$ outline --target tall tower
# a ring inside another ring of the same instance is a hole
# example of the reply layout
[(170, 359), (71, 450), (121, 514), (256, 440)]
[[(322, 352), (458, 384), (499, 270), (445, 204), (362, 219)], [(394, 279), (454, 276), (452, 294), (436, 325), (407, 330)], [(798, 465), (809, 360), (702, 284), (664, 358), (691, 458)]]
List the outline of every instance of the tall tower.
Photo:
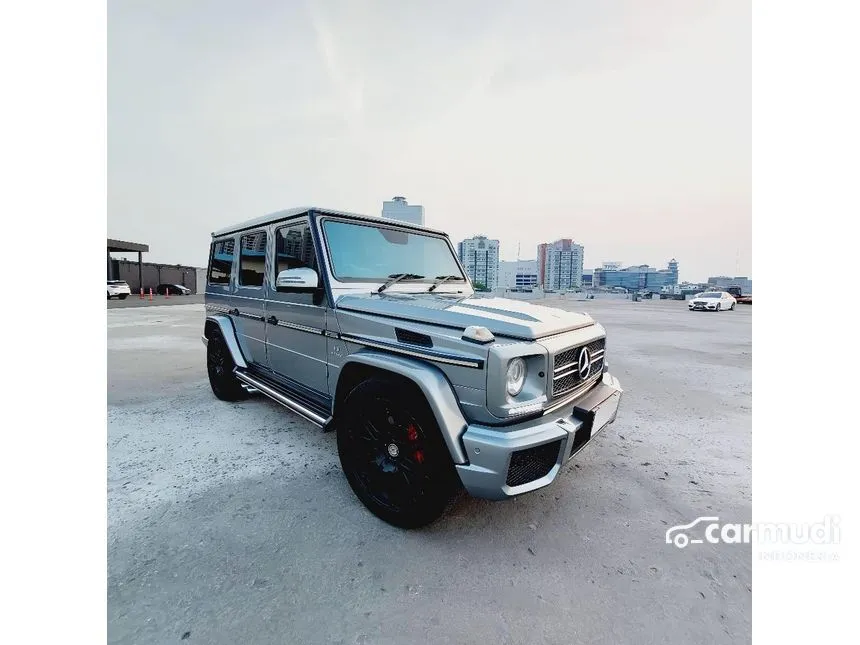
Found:
[(668, 268), (670, 273), (672, 277), (672, 280), (670, 284), (677, 285), (679, 276), (678, 271), (678, 261), (673, 258), (668, 263)]

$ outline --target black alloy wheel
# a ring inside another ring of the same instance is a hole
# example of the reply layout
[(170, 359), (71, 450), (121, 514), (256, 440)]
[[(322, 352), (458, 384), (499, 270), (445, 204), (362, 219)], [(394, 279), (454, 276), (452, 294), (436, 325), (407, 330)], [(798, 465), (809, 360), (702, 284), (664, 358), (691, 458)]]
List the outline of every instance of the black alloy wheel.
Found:
[(445, 512), (460, 485), (450, 455), (427, 403), (413, 388), (395, 379), (372, 378), (359, 384), (346, 397), (336, 426), (339, 456), (343, 470), (352, 489), (369, 510), (388, 523), (403, 528), (416, 528), (433, 522)]
[(247, 398), (248, 394), (233, 372), (235, 365), (229, 350), (223, 337), (219, 331), (212, 331), (209, 336), (207, 347), (207, 369), (211, 388), (217, 398), (227, 401), (239, 401)]

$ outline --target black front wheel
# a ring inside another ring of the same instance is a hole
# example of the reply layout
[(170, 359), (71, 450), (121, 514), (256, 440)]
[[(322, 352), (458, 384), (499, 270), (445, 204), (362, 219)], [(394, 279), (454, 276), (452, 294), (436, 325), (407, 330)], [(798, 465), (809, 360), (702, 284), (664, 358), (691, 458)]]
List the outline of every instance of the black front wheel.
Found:
[(239, 401), (247, 398), (248, 394), (233, 372), (235, 365), (229, 350), (223, 337), (219, 331), (211, 331), (207, 343), (207, 369), (211, 388), (217, 398), (227, 401)]
[(395, 379), (373, 377), (360, 383), (347, 396), (337, 414), (337, 443), (342, 468), (352, 489), (366, 507), (379, 518), (399, 528), (417, 528), (431, 523), (444, 514), (460, 487), (454, 466), (435, 419), (424, 398), (414, 387)]

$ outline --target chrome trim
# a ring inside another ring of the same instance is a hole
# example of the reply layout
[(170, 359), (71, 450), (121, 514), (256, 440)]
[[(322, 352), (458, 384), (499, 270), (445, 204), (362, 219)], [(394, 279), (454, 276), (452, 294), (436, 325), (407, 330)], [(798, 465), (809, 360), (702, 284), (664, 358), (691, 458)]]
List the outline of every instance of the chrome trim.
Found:
[(264, 316), (261, 314), (254, 314), (247, 312), (240, 311), (236, 311), (235, 314), (241, 317), (258, 321), (264, 321)]
[[(578, 365), (576, 365), (575, 368), (561, 374), (558, 374), (553, 377), (553, 381), (570, 375), (579, 373)], [(603, 360), (603, 355), (602, 355), (590, 361), (590, 365), (593, 365)]]
[(329, 423), (331, 416), (327, 417), (323, 417), (310, 409), (277, 391), (241, 370), (235, 368), (234, 372), (237, 378), (263, 393), (282, 405), (306, 419), (324, 428)]
[(340, 335), (336, 332), (329, 331), (324, 329), (323, 333), (326, 337), (330, 338), (334, 338), (336, 339), (340, 337)]
[(232, 309), (228, 307), (218, 305), (210, 304), (206, 304), (205, 307), (207, 310), (219, 312), (224, 313), (231, 313)]
[(279, 320), (278, 319), (277, 326), (280, 326), (308, 333), (319, 335), (324, 333), (324, 330), (285, 321)]
[[(572, 367), (578, 367), (578, 361), (574, 361), (554, 369), (554, 373), (557, 373), (561, 371), (566, 370)], [(591, 354), (592, 357), (591, 364), (598, 362), (603, 356), (606, 350), (597, 350)]]
[(602, 378), (603, 374), (604, 373), (600, 372), (591, 376), (577, 388), (569, 392), (564, 394), (564, 398), (554, 403), (544, 411), (544, 415), (550, 414), (556, 410), (570, 404), (575, 399), (580, 396)]
[(380, 349), (433, 362), (448, 364), (478, 369), (483, 369), (484, 363), (483, 359), (470, 359), (455, 355), (424, 351), (417, 351), (393, 344), (369, 340), (362, 337), (354, 336), (347, 334), (340, 334), (340, 339), (373, 348)]

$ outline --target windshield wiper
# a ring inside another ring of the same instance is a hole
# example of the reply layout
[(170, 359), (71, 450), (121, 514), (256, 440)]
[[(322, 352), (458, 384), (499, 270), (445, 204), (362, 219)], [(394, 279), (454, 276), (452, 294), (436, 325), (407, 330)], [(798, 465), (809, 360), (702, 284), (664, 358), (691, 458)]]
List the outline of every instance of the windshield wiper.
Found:
[(462, 279), (462, 276), (456, 275), (446, 275), (444, 276), (438, 276), (433, 284), (429, 287), (428, 292), (432, 292), (439, 286), (443, 284), (448, 281), (458, 279)]
[(395, 274), (389, 275), (389, 280), (387, 281), (376, 290), (380, 293), (394, 284), (402, 280), (408, 280), (421, 279), (425, 276), (409, 273), (401, 273), (399, 274)]

